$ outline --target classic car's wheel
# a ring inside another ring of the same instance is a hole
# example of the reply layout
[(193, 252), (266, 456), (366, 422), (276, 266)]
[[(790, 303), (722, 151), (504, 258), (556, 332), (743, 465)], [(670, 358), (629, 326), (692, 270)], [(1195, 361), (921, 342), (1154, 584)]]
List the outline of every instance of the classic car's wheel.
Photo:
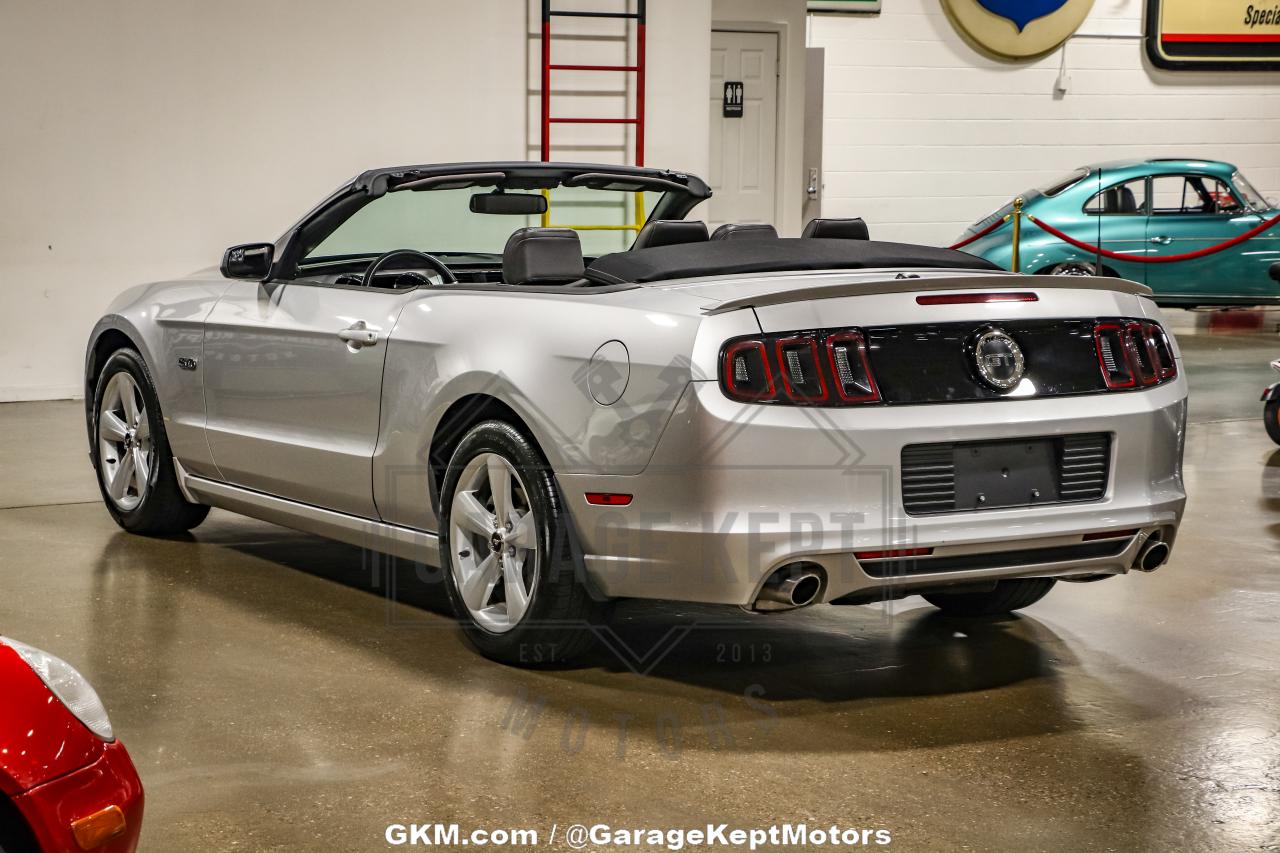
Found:
[(590, 625), (598, 610), (577, 570), (569, 546), (566, 517), (548, 465), (525, 436), (505, 422), (488, 420), (471, 429), (460, 442), (449, 463), (441, 492), (441, 559), (453, 608), (469, 640), (486, 656), (507, 663), (530, 665), (565, 662), (582, 651), (591, 641)]
[(987, 592), (965, 593), (935, 593), (922, 595), (927, 601), (949, 615), (964, 616), (986, 616), (1008, 613), (1031, 605), (1043, 598), (1056, 585), (1053, 578), (1005, 579), (996, 583), (996, 589)]
[(1097, 269), (1095, 265), (1087, 262), (1077, 261), (1072, 261), (1059, 264), (1055, 266), (1050, 270), (1049, 274), (1059, 276), (1093, 276), (1097, 275)]
[(1269, 437), (1276, 443), (1280, 445), (1280, 400), (1272, 400), (1267, 403), (1264, 408), (1264, 420)]
[(142, 534), (166, 534), (186, 531), (201, 523), (207, 515), (209, 507), (188, 502), (179, 488), (156, 393), (145, 363), (135, 350), (121, 348), (108, 359), (98, 380), (90, 413), (92, 436), (91, 454), (106, 507), (116, 522), (127, 531)]

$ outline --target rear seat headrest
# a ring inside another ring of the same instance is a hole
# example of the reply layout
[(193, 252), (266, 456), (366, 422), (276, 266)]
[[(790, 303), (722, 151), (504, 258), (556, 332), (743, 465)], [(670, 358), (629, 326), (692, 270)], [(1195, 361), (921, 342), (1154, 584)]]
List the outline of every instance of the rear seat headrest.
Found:
[(778, 239), (777, 230), (771, 224), (739, 224), (727, 223), (718, 227), (710, 237), (711, 241), (753, 239)]
[(848, 218), (846, 219), (813, 219), (805, 227), (802, 233), (802, 238), (842, 239), (870, 240), (868, 227), (862, 218)]
[(707, 241), (709, 237), (708, 230), (704, 222), (680, 220), (650, 220), (642, 227), (631, 248), (633, 250)]
[(503, 280), (512, 285), (539, 284), (562, 284), (581, 279), (584, 274), (584, 262), (578, 233), (571, 229), (528, 227), (516, 230), (509, 238), (504, 249), (502, 262)]

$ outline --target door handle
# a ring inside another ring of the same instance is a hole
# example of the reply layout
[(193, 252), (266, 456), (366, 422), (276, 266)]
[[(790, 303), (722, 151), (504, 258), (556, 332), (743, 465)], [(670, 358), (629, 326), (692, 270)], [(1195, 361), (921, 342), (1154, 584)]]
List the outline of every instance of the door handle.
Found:
[(355, 323), (349, 327), (338, 332), (339, 339), (347, 343), (350, 350), (356, 351), (364, 347), (374, 346), (378, 343), (379, 337), (378, 332), (367, 328), (366, 322), (362, 320)]
[(1172, 238), (1169, 236), (1157, 236), (1150, 238), (1149, 242), (1153, 244), (1168, 245), (1172, 242)]

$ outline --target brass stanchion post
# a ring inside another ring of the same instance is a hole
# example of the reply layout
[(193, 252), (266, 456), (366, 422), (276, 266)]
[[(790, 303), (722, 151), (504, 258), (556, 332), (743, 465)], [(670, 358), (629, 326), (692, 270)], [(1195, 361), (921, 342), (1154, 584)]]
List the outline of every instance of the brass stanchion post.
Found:
[(1019, 196), (1013, 201), (1012, 256), (1011, 270), (1016, 273), (1020, 271), (1020, 245), (1022, 210), (1025, 202), (1023, 197)]

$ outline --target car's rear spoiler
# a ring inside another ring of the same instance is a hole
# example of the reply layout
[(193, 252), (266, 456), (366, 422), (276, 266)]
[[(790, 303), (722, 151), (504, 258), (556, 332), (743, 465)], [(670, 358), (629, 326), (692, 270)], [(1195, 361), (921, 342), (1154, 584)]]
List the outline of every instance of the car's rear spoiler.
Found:
[(1080, 289), (1110, 291), (1148, 297), (1154, 293), (1149, 287), (1124, 279), (1086, 276), (1050, 276), (980, 275), (909, 277), (911, 273), (898, 273), (903, 278), (891, 278), (880, 281), (837, 282), (761, 293), (730, 299), (703, 310), (705, 314), (718, 314), (744, 308), (843, 297), (931, 291)]

